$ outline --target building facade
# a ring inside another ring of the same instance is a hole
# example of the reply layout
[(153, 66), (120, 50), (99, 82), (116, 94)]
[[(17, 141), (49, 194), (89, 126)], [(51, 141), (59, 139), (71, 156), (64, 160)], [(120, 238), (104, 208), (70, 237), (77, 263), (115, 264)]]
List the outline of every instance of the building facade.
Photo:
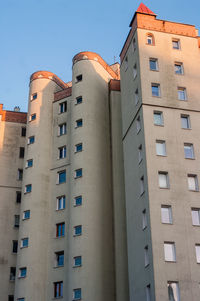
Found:
[(0, 167), (2, 171), (0, 179), (0, 220), (1, 230), (0, 267), (0, 300), (17, 301), (47, 301), (57, 299), (69, 300), (98, 301), (198, 301), (200, 292), (200, 238), (199, 171), (198, 166), (200, 143), (198, 139), (200, 103), (198, 97), (198, 84), (200, 80), (200, 40), (195, 26), (160, 20), (142, 3), (135, 13), (130, 24), (130, 31), (120, 54), (121, 64), (108, 65), (97, 53), (82, 52), (73, 57), (72, 82), (65, 83), (54, 74), (46, 71), (35, 72), (30, 79), (30, 87), (28, 113), (4, 111), (0, 106)]

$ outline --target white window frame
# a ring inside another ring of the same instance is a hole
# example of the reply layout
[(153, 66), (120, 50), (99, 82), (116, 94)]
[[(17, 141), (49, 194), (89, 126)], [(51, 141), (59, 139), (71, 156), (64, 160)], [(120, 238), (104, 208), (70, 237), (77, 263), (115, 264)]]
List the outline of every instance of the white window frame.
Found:
[(166, 156), (166, 142), (163, 140), (156, 140), (156, 155), (159, 156)]
[[(174, 65), (174, 70), (175, 74), (179, 75), (183, 75), (184, 74), (183, 63), (181, 62), (175, 62)], [(176, 71), (176, 67), (180, 67), (180, 72), (178, 72)]]
[[(65, 144), (64, 146), (58, 148), (58, 159), (62, 159), (66, 158), (67, 153), (67, 149)], [(61, 157), (60, 155), (61, 153)]]
[(187, 92), (185, 87), (179, 87), (177, 88), (178, 96), (178, 100), (183, 101), (187, 101), (188, 100), (187, 97)]
[(65, 195), (63, 195), (56, 198), (56, 209), (57, 211), (62, 210), (64, 210), (66, 205), (66, 199)]
[[(164, 125), (163, 112), (159, 111), (154, 111), (153, 114), (154, 125), (159, 126), (163, 126)], [(156, 121), (154, 117), (156, 116), (154, 115), (158, 115), (162, 118), (160, 118), (161, 122), (160, 123), (156, 123)]]
[[(197, 175), (192, 174), (188, 174), (188, 190), (191, 191), (199, 191), (199, 188)], [(192, 183), (190, 183), (192, 180), (192, 178), (194, 182)]]
[[(150, 71), (158, 71), (159, 70), (158, 65), (158, 59), (156, 58), (149, 58), (149, 67)], [(151, 62), (155, 62), (155, 69), (153, 68), (151, 68)]]
[(65, 102), (59, 103), (59, 114), (63, 114), (63, 113), (67, 112), (67, 101), (63, 101)]
[(61, 124), (58, 126), (58, 136), (62, 136), (66, 134), (67, 132), (67, 124), (65, 123)]
[(200, 226), (200, 208), (191, 208), (192, 221), (192, 225), (195, 226)]
[[(164, 224), (172, 224), (173, 222), (172, 211), (172, 207), (169, 205), (161, 205), (161, 222)], [(168, 213), (165, 213), (166, 212)]]
[[(187, 115), (181, 114), (181, 128), (184, 129), (191, 129), (190, 116), (191, 115)], [(188, 121), (187, 122), (188, 127), (183, 127), (183, 119)]]
[[(160, 98), (161, 96), (161, 91), (160, 84), (158, 83), (151, 83), (151, 90), (152, 94), (151, 95), (152, 97), (156, 97)], [(158, 89), (158, 95), (155, 95), (153, 92), (153, 87), (157, 87)]]
[(197, 263), (200, 263), (200, 244), (195, 244), (196, 258)]
[[(164, 189), (169, 189), (169, 177), (168, 172), (163, 171), (159, 171), (158, 173), (159, 179), (159, 188)], [(165, 176), (166, 181), (166, 185), (165, 186), (161, 184), (161, 181), (163, 181), (163, 179), (161, 179), (161, 176)]]
[[(170, 292), (171, 290), (175, 301), (180, 301), (180, 294), (179, 283), (176, 281), (168, 281), (167, 285), (168, 289), (168, 295), (169, 301), (173, 300), (171, 299), (172, 295), (170, 297)], [(169, 288), (170, 286), (170, 290)]]
[(164, 258), (166, 262), (176, 262), (176, 250), (175, 243), (173, 242), (164, 242)]
[[(184, 153), (185, 159), (195, 159), (194, 152), (194, 147), (192, 143), (184, 143)], [(187, 152), (187, 149), (189, 149), (190, 153)]]

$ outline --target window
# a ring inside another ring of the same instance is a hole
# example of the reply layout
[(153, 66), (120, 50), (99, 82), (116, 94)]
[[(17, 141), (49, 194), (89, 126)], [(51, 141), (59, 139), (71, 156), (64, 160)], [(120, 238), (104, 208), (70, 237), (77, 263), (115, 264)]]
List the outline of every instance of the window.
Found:
[(179, 284), (178, 282), (168, 281), (168, 285), (167, 283), (168, 289), (168, 295), (169, 301), (180, 301), (180, 297)]
[(25, 150), (24, 147), (20, 147), (19, 152), (19, 158), (24, 158), (24, 154)]
[(82, 143), (78, 143), (80, 144), (76, 144), (75, 147), (75, 152), (81, 152), (82, 150)]
[(19, 228), (20, 222), (20, 215), (15, 215), (14, 218), (14, 226), (15, 228)]
[(160, 156), (166, 156), (166, 145), (165, 141), (160, 140), (156, 140), (156, 154)]
[(19, 270), (19, 278), (23, 278), (26, 277), (27, 273), (27, 268), (25, 267), (21, 268)]
[(31, 100), (33, 100), (37, 99), (37, 93), (35, 93), (31, 95)]
[(149, 265), (149, 257), (148, 246), (145, 246), (144, 251), (145, 263), (145, 267)]
[(154, 119), (154, 125), (157, 125), (162, 126), (163, 124), (163, 113), (161, 112), (154, 111), (153, 115)]
[(142, 157), (142, 146), (141, 144), (138, 148), (138, 156), (139, 164), (141, 162), (143, 158)]
[(190, 119), (189, 115), (181, 115), (181, 125), (183, 129), (190, 129)]
[(21, 248), (23, 248), (28, 247), (29, 241), (29, 239), (28, 238), (25, 238), (21, 239)]
[(80, 300), (82, 296), (81, 292), (81, 288), (76, 288), (78, 289), (74, 289), (73, 292), (73, 300)]
[(196, 244), (195, 247), (196, 253), (196, 257), (197, 263), (200, 263), (200, 244)]
[(36, 113), (32, 114), (29, 116), (29, 121), (33, 121), (36, 120)]
[(141, 196), (144, 192), (144, 177), (143, 175), (140, 179), (140, 194)]
[(134, 37), (132, 44), (133, 48), (133, 53), (136, 49), (136, 41)]
[(30, 159), (26, 161), (26, 168), (32, 167), (33, 165), (33, 159)]
[(82, 74), (81, 74), (77, 76), (76, 77), (76, 82), (78, 82), (82, 81), (82, 77), (83, 79)]
[(35, 136), (30, 136), (28, 139), (28, 144), (33, 144), (35, 141)]
[(58, 281), (60, 282), (54, 282), (54, 298), (58, 298), (63, 297), (63, 281)]
[(58, 184), (61, 184), (66, 182), (66, 171), (65, 170), (63, 171), (58, 172)]
[(161, 219), (162, 223), (168, 224), (172, 224), (172, 210), (171, 206), (166, 205), (162, 205), (161, 208)]
[(65, 235), (65, 223), (58, 223), (60, 224), (56, 224), (56, 237), (61, 237)]
[(16, 203), (21, 203), (21, 191), (16, 191)]
[(78, 236), (82, 235), (82, 225), (77, 225), (79, 226), (75, 226), (74, 229), (74, 236)]
[(135, 105), (137, 105), (139, 101), (139, 97), (138, 90), (137, 88), (135, 91)]
[(32, 190), (32, 184), (29, 184), (25, 186), (25, 193), (30, 193)]
[(24, 137), (26, 136), (26, 129), (27, 128), (23, 127), (21, 129), (21, 136)]
[(74, 267), (78, 267), (82, 265), (82, 257), (81, 256), (77, 256), (75, 257), (74, 258)]
[(80, 169), (75, 170), (75, 178), (83, 177), (82, 176), (82, 168)]
[(155, 58), (150, 58), (149, 61), (149, 66), (151, 71), (158, 71), (158, 60)]
[(146, 286), (146, 301), (151, 301), (151, 297), (150, 284)]
[(183, 63), (179, 63), (177, 61), (174, 65), (174, 70), (175, 74), (183, 75), (184, 71), (183, 73)]
[(185, 158), (188, 159), (194, 159), (194, 151), (193, 144), (188, 143), (184, 143), (184, 150)]
[(200, 226), (200, 208), (192, 208), (191, 212), (192, 214), (192, 224), (196, 226)]
[(59, 104), (59, 112), (60, 114), (66, 112), (67, 110), (67, 102), (66, 101)]
[(139, 115), (136, 121), (136, 128), (138, 134), (141, 129), (141, 122), (140, 117)]
[(151, 86), (152, 92), (152, 96), (155, 97), (160, 97), (160, 84), (152, 83)]
[(15, 280), (16, 272), (16, 267), (10, 267), (10, 281), (14, 281)]
[(56, 267), (60, 267), (64, 266), (64, 251), (60, 251), (55, 253), (56, 259)]
[(18, 241), (16, 240), (13, 241), (13, 246), (12, 251), (13, 253), (17, 253), (18, 249)]
[(199, 190), (198, 183), (197, 175), (188, 175), (188, 189), (192, 191), (197, 191)]
[(158, 172), (159, 178), (159, 187), (162, 188), (169, 188), (169, 180), (168, 173), (166, 172)]
[(172, 45), (173, 49), (180, 49), (180, 40), (176, 39), (172, 39)]
[(65, 209), (65, 196), (61, 196), (57, 198), (57, 205), (56, 210), (61, 210)]
[(82, 103), (82, 96), (80, 96), (76, 98), (76, 103), (75, 104), (77, 105)]
[(21, 181), (23, 178), (23, 169), (18, 169), (18, 172), (17, 179)]
[(25, 298), (18, 298), (17, 301), (25, 301)]
[(63, 147), (58, 148), (58, 153), (59, 159), (62, 159), (66, 157), (66, 146), (61, 146)]
[(75, 206), (81, 206), (82, 204), (82, 196), (79, 196), (75, 197)]
[(125, 72), (128, 68), (128, 56), (126, 56), (125, 59)]
[(142, 212), (142, 229), (144, 230), (147, 226), (147, 217), (146, 210), (145, 208)]
[(151, 34), (147, 34), (146, 44), (147, 43), (149, 45), (155, 45), (155, 40), (153, 35)]
[(65, 134), (66, 134), (66, 123), (62, 123), (64, 124), (59, 125), (58, 131), (58, 135), (61, 136)]
[(184, 101), (188, 100), (187, 99), (186, 90), (186, 88), (182, 87), (178, 87), (178, 99)]
[(175, 262), (176, 261), (176, 257), (175, 244), (174, 242), (164, 242), (164, 255), (165, 261)]
[(82, 127), (83, 123), (82, 119), (78, 119), (80, 120), (76, 120), (76, 128), (81, 127)]
[(137, 75), (137, 65), (135, 64), (133, 68), (133, 78), (135, 79)]
[(30, 210), (25, 210), (23, 213), (23, 219), (25, 220), (30, 218)]
[[(8, 297), (8, 301), (14, 301), (14, 295), (9, 295)], [(19, 300), (18, 298), (17, 300)], [(23, 301), (24, 301), (24, 300), (23, 299)]]

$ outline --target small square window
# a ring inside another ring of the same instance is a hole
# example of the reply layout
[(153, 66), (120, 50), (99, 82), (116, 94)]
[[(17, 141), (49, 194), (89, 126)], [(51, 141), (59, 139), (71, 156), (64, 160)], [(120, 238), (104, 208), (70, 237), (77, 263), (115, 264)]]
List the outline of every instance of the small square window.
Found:
[(192, 191), (197, 191), (199, 190), (198, 183), (197, 175), (188, 175), (188, 189)]
[(188, 143), (184, 143), (184, 150), (185, 158), (188, 159), (194, 159), (194, 151), (193, 144)]
[(74, 198), (75, 202), (75, 204), (73, 205), (77, 206), (81, 206), (82, 204), (82, 196), (78, 196)]
[(64, 222), (62, 223), (56, 224), (56, 237), (61, 237), (65, 235), (65, 223)]
[(166, 156), (166, 145), (165, 141), (161, 140), (156, 140), (156, 154), (159, 156)]
[(177, 61), (174, 65), (174, 70), (175, 74), (183, 75), (184, 74), (183, 69), (183, 63), (179, 63)]
[(172, 210), (171, 206), (167, 205), (162, 205), (161, 208), (161, 219), (162, 223), (167, 224), (172, 224)]
[(21, 130), (21, 136), (24, 137), (26, 136), (26, 127), (22, 127)]
[(23, 213), (23, 220), (30, 219), (30, 210), (25, 210)]
[(63, 171), (58, 172), (58, 180), (57, 184), (61, 184), (66, 182), (66, 171), (65, 170)]
[(31, 100), (33, 100), (37, 99), (37, 93), (35, 93), (31, 95)]
[(32, 167), (33, 165), (33, 159), (30, 159), (26, 161), (26, 168)]
[(66, 123), (64, 123), (58, 126), (58, 135), (61, 136), (65, 134), (66, 134)]
[(177, 39), (173, 39), (172, 41), (172, 45), (173, 49), (178, 49), (179, 51), (180, 47), (180, 40)]
[(21, 191), (16, 191), (16, 203), (21, 203)]
[(149, 264), (149, 254), (148, 247), (147, 245), (144, 249), (144, 254), (145, 262), (145, 266), (146, 268)]
[(20, 222), (20, 215), (15, 215), (14, 218), (14, 226), (15, 228), (19, 228)]
[(151, 71), (158, 71), (158, 59), (154, 58), (150, 58), (149, 61), (149, 66)]
[(30, 193), (32, 190), (32, 184), (27, 184), (25, 187), (25, 193)]
[(58, 158), (61, 159), (66, 158), (66, 155), (67, 151), (66, 146), (61, 146), (63, 147), (59, 147), (58, 150)]
[(160, 89), (160, 84), (152, 83), (151, 86), (152, 92), (152, 96), (155, 97), (160, 97), (161, 96)]
[(30, 136), (28, 139), (28, 144), (33, 144), (35, 141), (35, 136)]
[(81, 127), (82, 127), (83, 123), (82, 119), (78, 119), (80, 120), (76, 120), (76, 128)]
[(21, 241), (21, 248), (23, 248), (28, 247), (29, 243), (29, 239), (27, 238), (22, 238)]
[(63, 297), (63, 281), (58, 281), (60, 282), (54, 282), (54, 298), (58, 298)]
[(137, 65), (135, 64), (133, 68), (133, 78), (135, 79), (137, 75)]
[(25, 151), (24, 147), (20, 147), (19, 150), (19, 158), (24, 158), (24, 155)]
[(80, 169), (75, 170), (75, 178), (83, 177), (82, 176), (82, 168)]
[(36, 113), (32, 114), (29, 116), (29, 121), (33, 121), (36, 120)]
[(76, 144), (75, 147), (75, 152), (81, 152), (83, 147), (82, 148), (82, 143), (78, 143), (80, 144)]
[(200, 208), (192, 208), (191, 212), (192, 216), (192, 225), (199, 226), (200, 226)]
[(78, 82), (82, 81), (82, 77), (83, 79), (82, 74), (81, 74), (77, 76), (76, 77), (76, 82)]
[(75, 226), (74, 229), (74, 236), (78, 236), (82, 235), (82, 225), (77, 225), (79, 226)]
[(56, 261), (56, 265), (54, 266), (59, 267), (65, 266), (64, 265), (64, 251), (60, 251), (55, 253)]
[(27, 274), (27, 268), (25, 267), (21, 268), (19, 270), (19, 278), (25, 278)]
[[(10, 267), (10, 281), (15, 281), (16, 271), (16, 267)], [(14, 299), (13, 298), (13, 300), (14, 300)]]
[(196, 244), (195, 247), (196, 253), (196, 257), (197, 263), (200, 263), (200, 244)]
[(169, 180), (168, 173), (166, 172), (158, 172), (159, 180), (159, 187), (162, 188), (166, 189), (169, 188)]
[(164, 242), (164, 255), (165, 261), (175, 262), (176, 260), (176, 256), (175, 243), (173, 242)]
[(190, 129), (191, 128), (190, 123), (190, 116), (188, 115), (181, 115), (181, 125), (183, 129)]
[(65, 209), (65, 196), (61, 196), (57, 198), (57, 203), (56, 210), (61, 210)]
[(168, 297), (169, 299), (167, 300), (172, 301), (170, 300), (180, 301), (180, 295), (179, 284), (178, 282), (168, 281), (168, 285), (167, 283), (168, 289)]
[(59, 112), (60, 114), (66, 112), (67, 110), (67, 102), (66, 101), (59, 104)]
[(74, 258), (74, 267), (80, 267), (82, 264), (82, 257), (81, 256), (77, 256), (75, 257)]
[(82, 296), (81, 288), (76, 288), (78, 289), (74, 289), (73, 292), (73, 300), (79, 300), (83, 297)]
[(153, 115), (154, 119), (154, 125), (164, 126), (162, 125), (164, 125), (163, 118), (163, 113), (162, 112), (154, 111)]
[(139, 133), (141, 129), (141, 122), (140, 117), (139, 115), (136, 121), (136, 127), (137, 133)]
[(80, 96), (76, 98), (76, 104), (81, 104), (82, 102), (82, 96)]
[(178, 88), (178, 99), (184, 101), (188, 100), (187, 99), (186, 88), (182, 87), (178, 87), (177, 90)]
[(15, 253), (19, 252), (18, 251), (18, 241), (17, 240), (13, 240), (12, 252)]
[(138, 90), (137, 88), (135, 91), (135, 105), (137, 105), (139, 101), (139, 97)]

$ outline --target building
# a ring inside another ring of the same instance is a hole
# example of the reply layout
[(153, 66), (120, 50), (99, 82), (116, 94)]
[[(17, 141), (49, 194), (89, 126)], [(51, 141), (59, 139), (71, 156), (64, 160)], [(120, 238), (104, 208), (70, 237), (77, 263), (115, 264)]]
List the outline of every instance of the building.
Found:
[(142, 3), (135, 13), (130, 24), (130, 31), (120, 54), (121, 63), (119, 76), (119, 64), (108, 65), (97, 53), (81, 52), (73, 57), (72, 82), (65, 83), (54, 74), (46, 71), (38, 71), (31, 75), (28, 113), (4, 111), (0, 106), (0, 167), (2, 171), (0, 179), (0, 223), (2, 231), (0, 235), (0, 277), (1, 281), (0, 300), (19, 301), (47, 301), (55, 299), (93, 301), (198, 301), (200, 290), (200, 238), (199, 171), (198, 167), (200, 143), (198, 138), (200, 105), (198, 97), (198, 84), (200, 80), (200, 40), (195, 26), (159, 20), (155, 14)]

